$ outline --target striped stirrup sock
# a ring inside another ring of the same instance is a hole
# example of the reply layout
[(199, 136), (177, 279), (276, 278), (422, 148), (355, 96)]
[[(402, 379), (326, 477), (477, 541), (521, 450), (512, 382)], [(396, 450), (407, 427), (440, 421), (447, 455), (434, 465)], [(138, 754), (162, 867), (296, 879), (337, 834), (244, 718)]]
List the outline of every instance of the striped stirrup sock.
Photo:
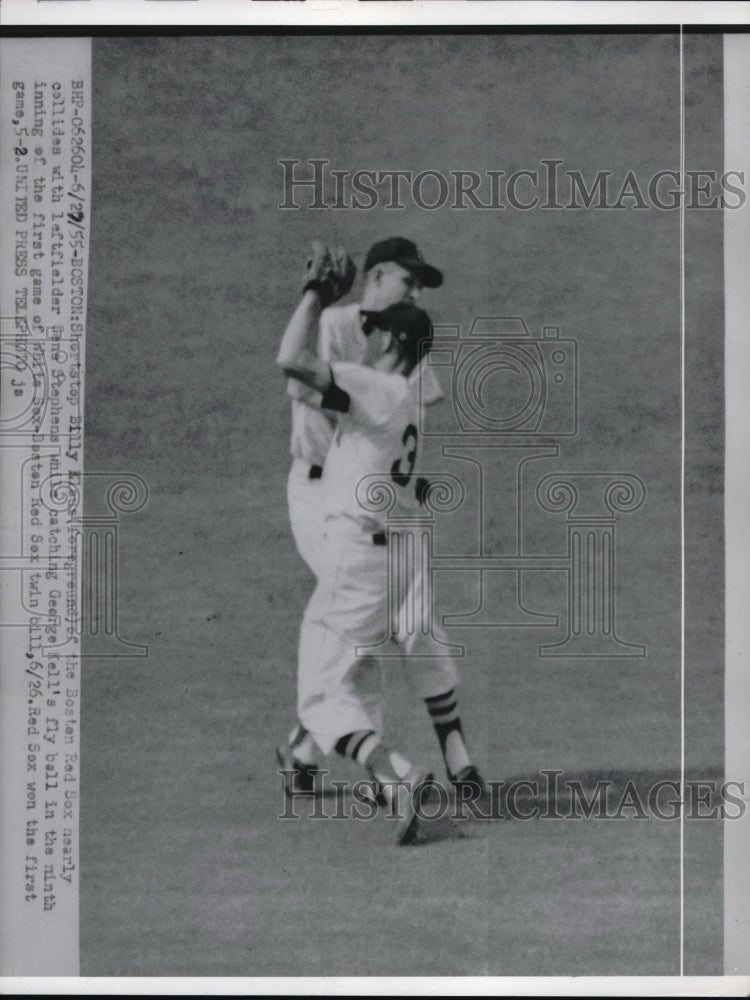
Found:
[(464, 739), (458, 708), (457, 696), (454, 689), (441, 695), (430, 697), (424, 699), (436, 733), (449, 777), (452, 781), (460, 770), (471, 763)]
[(411, 763), (399, 753), (386, 747), (374, 731), (360, 730), (342, 737), (335, 745), (336, 752), (342, 756), (349, 757), (367, 769), (373, 778), (379, 782), (386, 797), (390, 799), (393, 789), (390, 783), (402, 780), (413, 771)]

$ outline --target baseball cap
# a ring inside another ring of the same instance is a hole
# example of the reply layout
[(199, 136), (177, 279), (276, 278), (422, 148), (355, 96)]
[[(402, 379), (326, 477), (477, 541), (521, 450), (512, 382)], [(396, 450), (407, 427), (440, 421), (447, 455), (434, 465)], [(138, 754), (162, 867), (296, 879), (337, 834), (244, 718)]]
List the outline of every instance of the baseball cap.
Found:
[(412, 303), (400, 302), (379, 311), (362, 311), (362, 315), (368, 326), (390, 331), (393, 337), (399, 346), (400, 353), (415, 365), (429, 349), (433, 337), (432, 325), (429, 315), (423, 310)]
[(440, 270), (426, 263), (414, 242), (402, 237), (394, 236), (375, 243), (368, 252), (365, 260), (364, 271), (366, 272), (379, 263), (394, 262), (408, 270), (417, 276), (425, 287), (436, 288), (442, 285), (443, 276)]

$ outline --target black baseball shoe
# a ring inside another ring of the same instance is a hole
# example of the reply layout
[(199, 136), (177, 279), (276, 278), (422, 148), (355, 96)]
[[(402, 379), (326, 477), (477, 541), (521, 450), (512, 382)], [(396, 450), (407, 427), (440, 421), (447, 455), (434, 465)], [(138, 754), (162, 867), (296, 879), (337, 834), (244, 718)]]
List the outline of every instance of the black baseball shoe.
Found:
[(360, 790), (360, 794), (371, 803), (380, 808), (386, 808), (388, 805), (388, 799), (384, 792), (381, 784), (376, 777), (373, 771), (368, 769), (370, 784), (363, 783)]
[(399, 822), (397, 830), (396, 841), (399, 846), (406, 846), (416, 843), (419, 838), (420, 823), (419, 806), (421, 796), (426, 795), (426, 785), (434, 780), (433, 774), (428, 772), (419, 772), (415, 770), (408, 776), (404, 785), (398, 787)]
[(320, 772), (320, 768), (315, 764), (306, 764), (299, 761), (294, 757), (292, 749), (288, 745), (282, 744), (276, 748), (276, 754), (279, 765), (279, 771), (283, 780), (285, 794), (289, 797), (300, 794), (318, 796), (322, 795), (322, 783), (315, 780), (316, 775)]
[(441, 796), (431, 773), (419, 771), (415, 768), (398, 788), (399, 821), (397, 829), (396, 842), (399, 846), (417, 845), (459, 838), (464, 835), (451, 818), (446, 796)]

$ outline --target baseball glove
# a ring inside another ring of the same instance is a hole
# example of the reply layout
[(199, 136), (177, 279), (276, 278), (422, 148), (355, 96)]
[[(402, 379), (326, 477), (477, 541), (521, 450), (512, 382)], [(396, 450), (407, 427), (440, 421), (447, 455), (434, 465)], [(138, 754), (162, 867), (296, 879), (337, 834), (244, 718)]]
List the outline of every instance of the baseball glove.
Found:
[(314, 240), (312, 246), (312, 253), (307, 262), (303, 284), (303, 293), (309, 290), (317, 291), (324, 308), (339, 300), (351, 289), (356, 273), (356, 266), (343, 248), (338, 248), (332, 252), (319, 240)]

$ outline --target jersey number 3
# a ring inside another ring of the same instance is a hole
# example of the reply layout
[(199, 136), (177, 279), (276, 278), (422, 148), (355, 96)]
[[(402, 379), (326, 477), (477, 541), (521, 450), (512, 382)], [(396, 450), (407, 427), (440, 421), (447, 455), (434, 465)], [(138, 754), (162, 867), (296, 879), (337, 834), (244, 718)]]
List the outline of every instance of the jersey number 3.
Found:
[(402, 437), (402, 442), (407, 449), (411, 443), (411, 449), (406, 451), (405, 460), (408, 467), (407, 471), (402, 471), (402, 458), (397, 459), (391, 466), (391, 477), (396, 484), (403, 487), (408, 485), (412, 475), (416, 461), (417, 449), (417, 429), (415, 425), (411, 424), (407, 426)]

